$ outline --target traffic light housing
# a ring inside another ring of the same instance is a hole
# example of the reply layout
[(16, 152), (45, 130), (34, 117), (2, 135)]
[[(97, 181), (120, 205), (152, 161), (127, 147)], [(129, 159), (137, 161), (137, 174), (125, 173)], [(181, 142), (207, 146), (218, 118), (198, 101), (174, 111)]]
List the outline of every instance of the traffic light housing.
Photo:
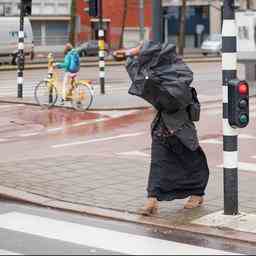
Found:
[(32, 14), (32, 0), (22, 0), (22, 4), (24, 15), (25, 16), (31, 16)]
[(228, 82), (228, 115), (229, 123), (232, 127), (237, 128), (242, 128), (246, 127), (249, 123), (249, 86), (247, 82), (245, 81), (241, 81), (237, 79), (235, 79)]
[(85, 0), (85, 3), (86, 1), (88, 7), (86, 8), (85, 9), (86, 13), (87, 11), (89, 15), (91, 17), (97, 17), (98, 15), (99, 9), (98, 0)]
[(25, 66), (25, 58), (24, 54), (20, 53), (18, 53), (17, 58), (17, 65), (19, 70), (24, 70)]

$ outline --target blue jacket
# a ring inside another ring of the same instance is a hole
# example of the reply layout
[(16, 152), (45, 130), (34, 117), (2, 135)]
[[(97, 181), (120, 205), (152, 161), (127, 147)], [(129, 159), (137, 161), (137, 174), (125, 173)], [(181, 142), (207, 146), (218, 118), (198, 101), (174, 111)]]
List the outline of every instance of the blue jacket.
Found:
[(74, 49), (73, 49), (67, 53), (64, 59), (64, 62), (60, 63), (56, 63), (58, 64), (56, 66), (61, 69), (64, 69), (65, 72), (70, 72), (70, 71), (69, 67), (70, 69), (71, 58), (72, 58), (71, 56), (72, 54), (78, 52)]

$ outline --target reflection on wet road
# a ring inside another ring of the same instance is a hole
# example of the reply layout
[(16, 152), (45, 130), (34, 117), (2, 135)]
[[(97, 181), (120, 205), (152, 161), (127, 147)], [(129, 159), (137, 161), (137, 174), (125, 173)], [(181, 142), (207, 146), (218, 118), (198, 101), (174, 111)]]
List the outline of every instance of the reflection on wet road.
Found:
[[(18, 160), (36, 158), (44, 156), (53, 157), (73, 154), (74, 155), (96, 155), (127, 158), (128, 159), (140, 159), (148, 162), (150, 158), (150, 146), (151, 142), (150, 133), (150, 125), (154, 115), (154, 110), (111, 111), (91, 112), (82, 113), (69, 109), (60, 108), (44, 109), (34, 106), (0, 104), (1, 115), (0, 120), (0, 147), (5, 149), (0, 156), (0, 161)], [(222, 117), (221, 104), (214, 104), (203, 109), (201, 121), (196, 124), (198, 128), (198, 132), (201, 144), (207, 155), (209, 162), (210, 168), (221, 168), (222, 164)], [(256, 139), (255, 124), (255, 118), (252, 114), (252, 120), (249, 127), (241, 131), (240, 140), (240, 169), (250, 171), (256, 172), (256, 157), (254, 152)], [(256, 108), (253, 105), (251, 109)]]

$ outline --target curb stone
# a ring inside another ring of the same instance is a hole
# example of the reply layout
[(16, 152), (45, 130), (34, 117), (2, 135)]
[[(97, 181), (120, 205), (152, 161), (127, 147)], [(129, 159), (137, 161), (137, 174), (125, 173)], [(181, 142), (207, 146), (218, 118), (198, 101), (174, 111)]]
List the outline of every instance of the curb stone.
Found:
[(244, 232), (240, 232), (230, 229), (207, 227), (199, 225), (194, 224), (180, 225), (172, 225), (166, 220), (157, 217), (144, 217), (140, 215), (132, 213), (97, 207), (89, 205), (82, 205), (71, 203), (73, 202), (60, 201), (26, 192), (6, 187), (0, 186), (0, 198), (18, 201), (18, 202), (29, 203), (35, 205), (74, 213), (85, 214), (91, 216), (104, 218), (119, 221), (151, 226), (158, 228), (166, 228), (174, 230), (192, 233), (196, 235), (202, 235), (209, 236), (213, 238), (219, 238), (238, 242), (247, 243), (251, 243), (256, 244), (256, 234)]

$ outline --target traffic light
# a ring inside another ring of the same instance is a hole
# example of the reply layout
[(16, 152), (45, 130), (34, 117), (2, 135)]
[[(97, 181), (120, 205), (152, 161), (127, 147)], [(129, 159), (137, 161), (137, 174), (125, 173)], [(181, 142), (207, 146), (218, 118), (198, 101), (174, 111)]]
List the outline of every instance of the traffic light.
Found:
[(17, 65), (19, 70), (24, 70), (25, 64), (25, 59), (24, 54), (20, 53), (18, 53), (17, 58)]
[(32, 14), (32, 0), (22, 0), (22, 4), (24, 12), (24, 16), (31, 16)]
[(241, 81), (237, 79), (236, 79), (229, 81), (228, 88), (228, 115), (229, 123), (232, 127), (237, 128), (242, 128), (246, 127), (249, 123), (249, 86), (247, 82), (245, 81)]
[(85, 3), (86, 1), (88, 7), (86, 8), (85, 9), (86, 12), (88, 12), (89, 16), (93, 17), (97, 17), (98, 15), (99, 8), (98, 4), (98, 0), (85, 0)]

